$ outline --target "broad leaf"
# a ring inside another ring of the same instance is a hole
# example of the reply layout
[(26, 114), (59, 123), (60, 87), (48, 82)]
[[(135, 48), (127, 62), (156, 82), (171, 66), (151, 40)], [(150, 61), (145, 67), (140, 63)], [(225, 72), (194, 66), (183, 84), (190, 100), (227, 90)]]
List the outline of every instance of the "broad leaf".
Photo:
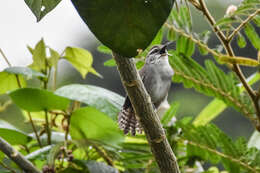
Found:
[(114, 51), (124, 56), (128, 57), (132, 57), (137, 55), (137, 49), (145, 50), (147, 46), (151, 43), (156, 34), (159, 30), (169, 15), (173, 5), (174, 0), (161, 0), (159, 4), (157, 1), (147, 0), (140, 1), (140, 0), (123, 1), (113, 0), (102, 0), (96, 1), (84, 0), (72, 0), (72, 2), (76, 8), (78, 12), (90, 29), (99, 40), (105, 45)]
[(33, 57), (33, 63), (29, 66), (33, 69), (37, 71), (45, 72), (47, 67), (46, 60), (47, 59), (46, 54), (46, 47), (43, 39), (41, 39), (36, 45), (34, 49), (29, 47), (28, 45), (28, 48), (31, 53)]
[(84, 79), (88, 72), (90, 72), (100, 77), (101, 77), (101, 75), (95, 71), (95, 70), (92, 66), (93, 60), (92, 56), (90, 52), (86, 50), (81, 48), (67, 47), (65, 51), (65, 56), (64, 58), (68, 60), (81, 74)]
[(35, 88), (24, 88), (22, 89), (18, 89), (14, 91), (9, 94), (14, 103), (18, 105), (19, 107), (23, 109), (31, 112), (35, 112), (45, 110), (61, 109), (62, 110), (66, 109), (68, 106), (70, 101), (66, 98), (56, 95), (53, 93), (49, 91)]
[(1, 137), (6, 140), (6, 141), (12, 145), (26, 145), (30, 140), (31, 142), (32, 138), (19, 130), (15, 128), (15, 127), (8, 123), (2, 120), (0, 120), (0, 137)]
[(104, 62), (104, 66), (112, 67), (117, 65), (116, 64), (116, 63), (114, 59), (110, 59)]
[(18, 67), (10, 67), (5, 69), (4, 71), (9, 73), (12, 74), (20, 74), (25, 76), (27, 80), (30, 79), (34, 78), (32, 77), (37, 77), (46, 78), (46, 74), (45, 76), (44, 74), (31, 69), (32, 68), (24, 67), (20, 67), (16, 66)]
[(111, 145), (116, 145), (124, 141), (124, 137), (122, 133), (119, 129), (117, 125), (113, 120), (103, 113), (94, 108), (90, 107), (84, 107), (86, 108), (81, 108), (72, 113), (71, 117), (70, 132), (72, 139), (81, 141), (88, 140), (95, 140)]
[(37, 19), (37, 22), (41, 20), (43, 17), (57, 6), (61, 0), (25, 0), (26, 3), (33, 13)]
[(122, 106), (124, 101), (123, 97), (113, 92), (97, 86), (89, 85), (72, 84), (70, 85), (64, 86), (58, 89), (55, 93), (56, 94), (63, 97), (70, 98), (68, 99), (79, 101), (84, 103), (90, 106), (94, 107), (102, 112), (107, 114), (108, 115), (114, 120), (116, 120), (117, 113), (118, 113)]
[(26, 85), (26, 83), (23, 77), (24, 76), (12, 74), (8, 72), (4, 71), (2, 72), (0, 72), (0, 94), (4, 94), (8, 92), (9, 91), (11, 91), (21, 87), (25, 87)]

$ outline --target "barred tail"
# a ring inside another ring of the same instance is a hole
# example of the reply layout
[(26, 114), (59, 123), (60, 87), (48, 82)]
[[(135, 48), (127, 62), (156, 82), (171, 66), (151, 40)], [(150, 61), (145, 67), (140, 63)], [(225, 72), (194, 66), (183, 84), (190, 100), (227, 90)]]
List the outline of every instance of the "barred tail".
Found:
[(141, 127), (137, 119), (136, 118), (134, 111), (130, 102), (129, 98), (127, 97), (124, 105), (122, 110), (119, 112), (118, 116), (118, 120), (119, 128), (124, 131), (124, 134), (128, 134), (130, 131), (132, 136), (133, 134), (133, 137), (136, 133), (137, 130), (140, 134), (142, 132)]

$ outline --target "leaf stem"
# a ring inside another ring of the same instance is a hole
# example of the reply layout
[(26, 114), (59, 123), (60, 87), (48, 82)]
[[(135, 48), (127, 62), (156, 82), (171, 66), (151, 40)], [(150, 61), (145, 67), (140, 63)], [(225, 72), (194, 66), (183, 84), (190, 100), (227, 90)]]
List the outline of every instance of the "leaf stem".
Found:
[(11, 64), (8, 59), (5, 55), (1, 48), (0, 47), (0, 52), (8, 66), (11, 67)]
[(51, 145), (51, 132), (49, 127), (48, 112), (47, 110), (44, 110), (45, 114), (45, 129), (47, 136), (47, 141), (48, 145)]
[(42, 147), (42, 146), (39, 135), (38, 134), (35, 126), (32, 119), (31, 113), (29, 111), (27, 112), (29, 119), (29, 120), (31, 124), (35, 135), (38, 143), (40, 147), (41, 149)]

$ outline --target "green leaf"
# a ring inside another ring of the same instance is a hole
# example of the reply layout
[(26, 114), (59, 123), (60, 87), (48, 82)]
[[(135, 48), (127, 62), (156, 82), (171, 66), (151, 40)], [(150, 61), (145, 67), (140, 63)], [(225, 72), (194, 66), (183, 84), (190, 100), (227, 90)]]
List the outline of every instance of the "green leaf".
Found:
[(114, 58), (110, 59), (104, 62), (104, 66), (111, 67), (116, 66), (116, 63), (114, 59), (112, 59)]
[(72, 84), (70, 85), (64, 86), (55, 91), (55, 95), (56, 94), (63, 97), (70, 98), (68, 99), (79, 101), (95, 108), (108, 115), (114, 120), (116, 120), (117, 114), (121, 108), (124, 102), (124, 98), (121, 96), (113, 92), (97, 86), (89, 85)]
[(118, 173), (120, 172), (116, 169), (101, 162), (91, 161), (87, 161), (86, 164), (90, 172), (91, 173)]
[(222, 63), (224, 63), (237, 64), (247, 66), (258, 66), (259, 64), (260, 63), (256, 60), (248, 58), (242, 57), (238, 57), (224, 56), (220, 56), (219, 58), (218, 56), (218, 60)]
[(178, 54), (182, 54), (188, 57), (192, 56), (193, 52), (194, 54), (195, 48), (195, 43), (191, 40), (188, 38), (183, 36), (179, 36), (178, 40), (177, 41), (177, 46), (176, 51)]
[(9, 94), (14, 103), (18, 105), (21, 108), (30, 112), (35, 112), (45, 110), (49, 110), (58, 109), (65, 110), (68, 106), (70, 101), (66, 98), (56, 95), (53, 93), (49, 91), (35, 88), (25, 88), (21, 89), (18, 89), (14, 91)]
[(178, 57), (174, 51), (170, 51), (171, 56), (169, 57), (170, 63), (173, 67), (175, 74), (173, 77), (173, 81), (178, 82), (182, 82), (186, 88), (194, 87), (197, 91), (207, 95), (212, 96), (221, 100), (225, 102), (227, 105), (232, 106), (237, 110), (243, 113), (248, 117), (252, 116), (254, 108), (253, 109), (253, 104), (250, 98), (247, 94), (240, 95), (240, 89), (237, 85), (238, 82), (232, 73), (228, 75), (218, 68), (213, 62), (208, 60), (205, 62), (206, 68), (204, 68), (196, 62), (191, 58), (183, 55)]
[(57, 52), (53, 49), (49, 48), (50, 52), (50, 56), (47, 61), (48, 61), (49, 66), (53, 67), (57, 69), (58, 60), (60, 59), (60, 56), (58, 52)]
[(175, 41), (177, 38), (177, 34), (174, 30), (170, 28), (167, 35), (167, 39), (171, 41)]
[(164, 115), (162, 119), (161, 118), (161, 122), (163, 125), (167, 125), (172, 119), (176, 114), (178, 109), (180, 105), (180, 104), (176, 102), (173, 102), (170, 107)]
[(37, 19), (37, 22), (41, 20), (43, 17), (57, 6), (61, 0), (25, 0), (25, 2), (27, 5), (31, 10)]
[(6, 140), (6, 141), (12, 145), (25, 145), (32, 140), (32, 138), (8, 123), (2, 120), (0, 120), (0, 137), (1, 137)]
[[(204, 125), (205, 125), (211, 121), (215, 118), (222, 112), (227, 108), (227, 105), (222, 101), (218, 99), (213, 99), (199, 114), (195, 119), (193, 123), (195, 126)], [(252, 85), (256, 83), (260, 78), (260, 74), (258, 73), (256, 73), (247, 78), (247, 80), (246, 80), (249, 85)], [(243, 87), (244, 86), (240, 84), (240, 92), (242, 92), (246, 89)]]
[(103, 45), (99, 45), (97, 49), (98, 51), (103, 53), (106, 54), (112, 54), (112, 51), (107, 47)]
[(245, 26), (244, 31), (245, 33), (253, 46), (258, 50), (260, 50), (260, 39), (258, 35), (253, 26), (249, 23)]
[(2, 71), (4, 72), (0, 72), (0, 94), (4, 94), (10, 91), (14, 90), (18, 88), (20, 88), (19, 84), (18, 83), (19, 80), (21, 87), (26, 87), (24, 86), (26, 86), (26, 82), (23, 77), (24, 76), (12, 74), (8, 73), (10, 72)]
[(163, 26), (158, 32), (153, 40), (150, 45), (151, 46), (158, 44), (161, 44), (163, 37)]
[(227, 105), (222, 101), (217, 99), (215, 99), (209, 103), (199, 114), (192, 123), (196, 126), (202, 125), (206, 125), (209, 122), (211, 121), (216, 117), (222, 112), (226, 109)]
[(244, 48), (246, 45), (247, 44), (245, 39), (243, 35), (242, 34), (238, 34), (237, 39), (237, 43), (240, 48)]
[(93, 62), (93, 60), (92, 56), (90, 52), (84, 49), (80, 48), (71, 47), (67, 47), (65, 50), (65, 54), (64, 58), (70, 62), (81, 74), (84, 79), (88, 72), (90, 72), (100, 77), (102, 77), (99, 73), (98, 74), (92, 66)]
[(32, 68), (24, 67), (20, 67), (16, 66), (18, 67), (9, 67), (4, 70), (6, 72), (12, 74), (19, 74), (25, 76), (27, 80), (32, 79), (34, 77), (47, 78), (45, 74), (44, 76), (44, 74), (31, 69)]
[(199, 126), (195, 127), (189, 123), (185, 125), (178, 122), (176, 125), (182, 129), (183, 136), (180, 137), (182, 142), (185, 142), (187, 145), (187, 153), (188, 157), (195, 157), (193, 156), (199, 157), (199, 161), (203, 160), (212, 162), (214, 164), (222, 163), (222, 164), (226, 170), (232, 173), (253, 172), (257, 172), (258, 168), (254, 165), (259, 162), (260, 151), (252, 148), (247, 148), (246, 141), (244, 138), (240, 138), (236, 141), (234, 141), (223, 132), (214, 125), (213, 124), (209, 124), (205, 126)]
[(29, 66), (33, 69), (37, 71), (45, 72), (46, 70), (46, 64), (47, 66), (46, 61), (47, 57), (46, 56), (46, 47), (43, 39), (41, 39), (36, 45), (34, 49), (28, 47), (29, 51), (32, 52), (33, 58), (33, 63)]
[(124, 56), (129, 57), (133, 57), (137, 55), (137, 49), (145, 50), (146, 48), (152, 41), (163, 24), (166, 20), (173, 6), (174, 0), (161, 0), (159, 5), (157, 1), (150, 1), (152, 0), (142, 1), (139, 0), (125, 1), (112, 0), (108, 1), (104, 0), (96, 1), (89, 1), (73, 0), (72, 2), (76, 8), (78, 12), (90, 29), (94, 34), (101, 42), (112, 50)]
[(70, 133), (73, 140), (77, 140), (81, 141), (88, 140), (95, 140), (111, 145), (116, 145), (124, 141), (124, 137), (122, 133), (119, 129), (116, 123), (106, 115), (103, 113), (94, 108), (90, 107), (84, 107), (86, 108), (81, 108), (72, 113), (71, 120), (70, 129)]
[(234, 18), (232, 17), (224, 17), (226, 18), (222, 18), (216, 22), (215, 26), (218, 26), (230, 24), (233, 22), (234, 22)]

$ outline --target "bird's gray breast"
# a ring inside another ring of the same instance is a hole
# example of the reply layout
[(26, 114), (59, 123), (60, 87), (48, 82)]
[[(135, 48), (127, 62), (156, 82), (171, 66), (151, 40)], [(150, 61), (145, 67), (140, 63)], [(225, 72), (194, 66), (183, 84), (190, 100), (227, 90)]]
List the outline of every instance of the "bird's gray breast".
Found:
[(174, 72), (173, 71), (167, 60), (167, 61), (160, 62), (156, 64), (150, 64), (146, 66), (146, 70), (145, 76), (143, 81), (147, 91), (149, 94), (153, 103), (156, 104), (160, 104), (160, 103), (167, 95), (170, 88), (171, 83), (171, 79), (173, 75)]

